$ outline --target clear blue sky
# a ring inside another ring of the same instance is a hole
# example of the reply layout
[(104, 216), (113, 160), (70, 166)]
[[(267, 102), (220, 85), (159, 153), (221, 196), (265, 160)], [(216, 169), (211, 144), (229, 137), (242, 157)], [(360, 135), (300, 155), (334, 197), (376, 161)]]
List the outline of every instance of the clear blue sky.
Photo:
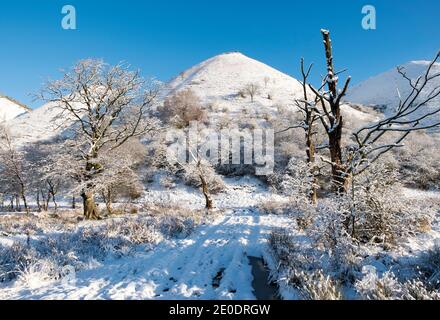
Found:
[[(312, 1), (276, 0), (267, 1), (247, 0), (234, 0), (211, 1), (205, 0), (165, 1), (133, 0), (115, 1), (93, 0), (16, 0), (12, 1), (1, 1), (0, 14), (0, 91), (34, 107), (38, 106), (40, 102), (32, 103), (29, 94), (38, 91), (45, 79), (58, 77), (58, 70), (70, 66), (80, 59), (91, 57), (102, 58), (111, 63), (123, 60), (142, 70), (145, 76), (154, 76), (161, 80), (166, 80), (195, 64), (219, 53), (230, 51), (239, 51), (294, 76), (298, 76), (298, 66), (300, 57), (304, 56), (308, 62), (316, 62), (315, 82), (324, 71), (322, 42), (319, 30), (326, 27), (332, 31), (337, 69), (348, 68), (356, 83), (377, 73), (409, 60), (430, 59), (440, 47), (440, 0), (334, 0), (330, 6), (330, 1), (316, 0)], [(73, 4), (77, 10), (77, 31), (66, 31), (61, 28), (61, 7), (66, 4)], [(362, 15), (361, 10), (364, 4), (374, 4), (377, 10), (377, 31), (364, 31), (361, 26)]]

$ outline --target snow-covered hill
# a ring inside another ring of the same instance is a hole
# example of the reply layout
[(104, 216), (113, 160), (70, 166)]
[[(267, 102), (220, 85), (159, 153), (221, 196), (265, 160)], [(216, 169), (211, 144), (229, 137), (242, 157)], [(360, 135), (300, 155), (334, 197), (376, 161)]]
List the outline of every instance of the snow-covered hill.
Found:
[[(199, 96), (208, 113), (211, 122), (215, 123), (220, 119), (264, 118), (268, 114), (275, 116), (280, 106), (295, 108), (294, 99), (303, 99), (302, 84), (297, 80), (265, 64), (250, 58), (238, 52), (232, 52), (219, 55), (205, 61), (183, 72), (166, 85), (162, 97), (163, 99), (181, 90), (191, 89)], [(63, 122), (57, 119), (60, 112), (53, 104), (46, 104), (40, 108), (18, 118), (8, 121), (10, 129), (21, 145), (54, 138), (66, 129), (58, 126)], [(346, 117), (356, 119), (362, 122), (369, 122), (375, 119), (376, 115), (357, 110), (347, 105), (343, 107)], [(250, 83), (258, 85), (259, 89), (252, 103), (249, 97), (244, 97), (239, 93)]]
[[(373, 77), (352, 88), (347, 95), (346, 100), (356, 103), (367, 105), (372, 105), (380, 108), (387, 115), (393, 112), (398, 105), (399, 101), (399, 93), (404, 99), (410, 92), (411, 88), (407, 80), (398, 73), (397, 68), (388, 71)], [(417, 78), (425, 73), (430, 63), (429, 61), (412, 61), (402, 66), (408, 77), (415, 82)], [(425, 98), (431, 93), (433, 89), (440, 86), (440, 78), (436, 78), (435, 80), (428, 84), (420, 97), (421, 99)], [(428, 108), (440, 108), (440, 95), (426, 106)], [(440, 73), (440, 64), (438, 63), (433, 66), (431, 73), (432, 75)], [(422, 109), (419, 111), (425, 113), (427, 109)]]
[[(295, 107), (295, 99), (303, 99), (303, 90), (301, 82), (292, 77), (277, 70), (263, 63), (248, 57), (238, 52), (231, 52), (218, 55), (199, 64), (183, 72), (168, 83), (168, 90), (166, 94), (170, 95), (178, 91), (190, 89), (200, 97), (203, 103), (211, 106), (210, 115), (211, 119), (225, 115), (235, 119), (244, 111), (246, 115), (263, 115), (271, 112), (275, 116), (278, 107)], [(343, 105), (344, 116), (361, 121), (372, 121), (376, 120), (376, 115), (360, 111), (348, 105)], [(250, 83), (255, 84), (260, 88), (255, 96), (254, 102), (251, 102), (249, 97), (244, 97), (239, 93)]]
[[(281, 101), (285, 103), (299, 97), (302, 93), (301, 83), (295, 79), (265, 64), (250, 58), (238, 52), (232, 52), (219, 55), (205, 61), (183, 72), (169, 83), (169, 87), (171, 92), (189, 88), (191, 89), (206, 102), (227, 101), (233, 101), (241, 90), (248, 84), (253, 83), (257, 84), (260, 88), (260, 94), (258, 94), (256, 100), (263, 104), (274, 104), (274, 102)], [(272, 95), (273, 101), (267, 100), (267, 93)]]
[(8, 121), (30, 111), (30, 109), (23, 105), (6, 96), (4, 96), (0, 95), (0, 122), (7, 121)]
[(59, 135), (66, 127), (61, 125), (63, 122), (58, 117), (61, 111), (52, 103), (48, 103), (43, 106), (21, 116), (13, 119), (7, 122), (7, 126), (19, 145), (23, 145), (27, 143), (34, 143), (38, 141), (43, 141), (52, 139)]

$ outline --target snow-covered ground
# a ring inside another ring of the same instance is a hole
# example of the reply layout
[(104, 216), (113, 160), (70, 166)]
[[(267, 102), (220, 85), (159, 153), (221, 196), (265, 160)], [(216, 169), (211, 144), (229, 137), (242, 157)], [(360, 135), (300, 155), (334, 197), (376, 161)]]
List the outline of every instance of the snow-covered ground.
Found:
[[(255, 299), (252, 286), (252, 274), (248, 256), (260, 257), (268, 255), (266, 244), (268, 235), (273, 228), (288, 227), (292, 222), (287, 216), (260, 215), (255, 206), (272, 195), (258, 180), (251, 178), (227, 180), (227, 191), (216, 197), (217, 208), (222, 210), (221, 215), (215, 215), (212, 220), (201, 226), (188, 238), (165, 240), (152, 250), (147, 251), (139, 250), (133, 255), (116, 259), (114, 258), (94, 264), (88, 269), (77, 272), (74, 279), (42, 283), (35, 281), (32, 287), (23, 287), (20, 281), (0, 288), (0, 299), (214, 299)], [(174, 199), (180, 199), (180, 204), (188, 204), (187, 199), (197, 196), (185, 189), (180, 189), (174, 193)], [(148, 195), (159, 202), (168, 192), (163, 190), (162, 194), (158, 191), (153, 195)], [(218, 286), (213, 286), (213, 279), (221, 273), (221, 280)]]
[[(88, 268), (78, 271), (74, 277), (48, 282), (33, 281), (24, 286), (20, 280), (0, 286), (0, 299), (255, 299), (252, 284), (253, 279), (248, 256), (263, 257), (275, 272), (277, 267), (273, 261), (267, 245), (268, 236), (272, 230), (280, 228), (295, 231), (295, 224), (290, 217), (281, 215), (261, 215), (257, 209), (260, 203), (269, 199), (282, 200), (282, 196), (275, 196), (257, 179), (248, 177), (226, 179), (226, 191), (215, 196), (215, 203), (219, 212), (200, 226), (187, 238), (169, 239), (164, 240), (155, 247), (147, 250), (142, 245), (132, 254), (118, 258), (112, 257), (102, 261), (91, 262)], [(438, 218), (431, 232), (410, 239), (396, 250), (389, 253), (396, 261), (404, 261), (430, 248), (440, 240), (440, 224)], [(202, 200), (197, 192), (191, 188), (177, 187), (169, 195), (169, 191), (157, 188), (149, 191), (147, 195), (152, 202), (161, 203), (168, 201), (170, 206), (180, 204), (191, 208), (199, 208)], [(426, 192), (404, 189), (403, 193), (409, 198), (420, 199), (440, 198), (440, 194), (435, 192)], [(295, 298), (294, 293), (288, 287), (281, 285), (281, 293), (286, 298)], [(299, 239), (307, 242), (301, 232), (297, 231)], [(213, 286), (216, 277), (220, 281)], [(380, 261), (375, 261), (376, 266), (380, 266)]]
[[(0, 289), (0, 299), (24, 299), (155, 299), (254, 299), (251, 270), (247, 256), (262, 256), (266, 237), (271, 227), (285, 226), (288, 221), (287, 217), (259, 216), (252, 210), (231, 210), (221, 217), (198, 229), (192, 237), (186, 239), (166, 241), (150, 252), (138, 252), (135, 256), (105, 261), (89, 269), (78, 272), (73, 280), (55, 282), (41, 287), (37, 285), (33, 288), (22, 288), (18, 286)], [(222, 279), (218, 288), (213, 287), (213, 279), (223, 269)]]

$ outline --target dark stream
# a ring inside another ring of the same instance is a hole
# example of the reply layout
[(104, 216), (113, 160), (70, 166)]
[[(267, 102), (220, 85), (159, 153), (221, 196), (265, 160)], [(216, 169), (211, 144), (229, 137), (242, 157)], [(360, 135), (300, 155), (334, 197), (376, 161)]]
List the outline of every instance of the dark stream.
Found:
[(262, 258), (252, 257), (248, 257), (252, 268), (253, 281), (252, 284), (254, 291), (257, 300), (280, 300), (278, 292), (278, 286), (270, 281), (270, 274)]

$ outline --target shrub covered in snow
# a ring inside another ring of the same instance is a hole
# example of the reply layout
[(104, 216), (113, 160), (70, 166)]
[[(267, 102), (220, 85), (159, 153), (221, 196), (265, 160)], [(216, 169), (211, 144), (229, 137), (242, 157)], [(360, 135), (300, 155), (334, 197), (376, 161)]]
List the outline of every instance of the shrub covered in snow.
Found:
[(342, 300), (341, 287), (338, 280), (334, 276), (326, 275), (320, 267), (319, 256), (310, 248), (299, 245), (295, 240), (293, 236), (281, 230), (277, 230), (272, 232), (269, 238), (269, 245), (274, 256), (279, 265), (280, 277), (285, 282), (297, 290), (302, 299), (309, 300)]
[(347, 218), (348, 232), (357, 240), (363, 242), (372, 242), (392, 245), (401, 239), (418, 233), (424, 229), (427, 229), (433, 220), (437, 211), (435, 207), (430, 208), (426, 206), (415, 205), (414, 201), (410, 201), (401, 196), (401, 186), (398, 182), (398, 173), (395, 169), (379, 163), (360, 176), (356, 177), (351, 193), (346, 200), (344, 209), (347, 213)]
[(290, 202), (290, 201), (283, 200), (279, 200), (271, 198), (266, 200), (261, 203), (260, 204), (258, 208), (261, 213), (264, 214), (284, 215), (288, 215), (292, 214), (292, 206)]
[[(205, 179), (207, 183), (210, 193), (215, 194), (224, 191), (225, 187), (222, 177), (218, 174), (216, 172), (212, 165), (206, 161), (202, 160), (203, 170)], [(186, 185), (191, 186), (197, 188), (201, 188), (202, 184), (199, 171), (197, 167), (194, 163), (190, 163), (183, 166), (183, 178)]]
[(360, 280), (356, 282), (355, 287), (363, 299), (370, 300), (440, 300), (440, 292), (428, 289), (422, 281), (418, 280), (410, 280), (405, 282), (399, 281), (397, 277), (391, 272), (385, 272), (381, 277), (376, 273), (374, 269), (371, 268), (365, 272), (365, 276)]
[(421, 255), (417, 262), (417, 266), (418, 270), (421, 274), (422, 279), (432, 287), (440, 290), (440, 245), (436, 245), (435, 247), (421, 254)]
[(178, 92), (165, 100), (163, 107), (159, 110), (163, 119), (179, 128), (183, 128), (188, 126), (192, 121), (205, 122), (207, 121), (207, 113), (204, 109), (201, 102), (200, 98), (190, 89), (186, 89), (186, 90)]
[(342, 294), (339, 287), (336, 282), (329, 276), (324, 275), (323, 270), (318, 270), (316, 271), (306, 272), (302, 271), (296, 274), (299, 280), (300, 278), (300, 284), (299, 289), (301, 294), (305, 299), (310, 300), (342, 300), (343, 298)]

